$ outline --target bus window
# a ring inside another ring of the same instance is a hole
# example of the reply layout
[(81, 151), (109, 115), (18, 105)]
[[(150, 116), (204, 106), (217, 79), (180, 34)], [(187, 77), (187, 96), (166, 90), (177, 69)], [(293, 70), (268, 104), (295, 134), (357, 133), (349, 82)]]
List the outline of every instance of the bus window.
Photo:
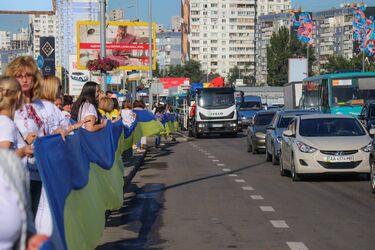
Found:
[(304, 91), (303, 100), (303, 104), (304, 108), (314, 108), (319, 106), (320, 102), (319, 83), (317, 82), (305, 82), (303, 86)]

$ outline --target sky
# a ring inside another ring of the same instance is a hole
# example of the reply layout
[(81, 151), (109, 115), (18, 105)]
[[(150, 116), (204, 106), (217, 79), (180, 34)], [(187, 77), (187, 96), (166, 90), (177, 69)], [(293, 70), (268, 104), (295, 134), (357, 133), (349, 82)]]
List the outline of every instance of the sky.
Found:
[[(163, 24), (166, 28), (171, 26), (171, 16), (180, 16), (181, 0), (152, 0), (153, 6), (152, 5), (153, 13), (153, 21), (159, 24)], [(126, 19), (134, 19), (138, 18), (144, 21), (148, 21), (148, 0), (109, 0), (109, 10), (117, 8), (121, 8), (124, 10)], [(333, 7), (339, 7), (339, 4), (345, 2), (345, 0), (327, 0), (323, 1), (315, 0), (292, 0), (292, 7), (297, 8), (301, 7), (307, 11), (316, 11), (329, 9)], [(28, 15), (18, 15), (0, 14), (0, 30), (5, 30), (15, 32), (21, 27), (27, 27)], [(18, 0), (8, 1), (0, 0), (0, 10), (5, 8), (8, 9), (12, 8), (13, 4), (26, 6), (30, 5), (30, 8), (36, 8), (42, 6), (44, 10), (49, 7), (51, 0)], [(375, 6), (375, 0), (367, 0), (366, 2), (368, 6)], [(347, 2), (355, 2), (353, 1), (346, 1)]]

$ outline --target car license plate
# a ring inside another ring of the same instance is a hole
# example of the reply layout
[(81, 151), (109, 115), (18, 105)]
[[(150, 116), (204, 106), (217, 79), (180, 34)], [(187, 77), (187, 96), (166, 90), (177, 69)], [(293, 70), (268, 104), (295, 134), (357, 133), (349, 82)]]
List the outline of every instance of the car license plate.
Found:
[(212, 127), (223, 127), (223, 124), (212, 124)]
[(350, 162), (354, 161), (354, 156), (350, 155), (346, 156), (326, 156), (325, 159), (326, 162)]

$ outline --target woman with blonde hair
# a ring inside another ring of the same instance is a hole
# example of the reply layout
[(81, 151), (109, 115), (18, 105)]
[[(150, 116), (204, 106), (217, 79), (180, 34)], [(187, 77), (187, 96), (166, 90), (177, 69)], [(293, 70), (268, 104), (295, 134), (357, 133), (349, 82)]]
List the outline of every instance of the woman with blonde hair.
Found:
[[(19, 147), (22, 147), (26, 145), (31, 145), (34, 139), (38, 136), (42, 136), (46, 135), (43, 122), (40, 118), (35, 109), (31, 104), (31, 103), (39, 93), (39, 83), (41, 76), (35, 61), (31, 56), (19, 56), (9, 64), (5, 70), (5, 76), (16, 78), (21, 87), (23, 99), (22, 97), (22, 106), (15, 112), (14, 121), (22, 138), (23, 139), (18, 141)], [(23, 161), (27, 168), (30, 181), (30, 188), (32, 203), (32, 209), (34, 216), (35, 216), (38, 205), (42, 185), (41, 184), (40, 177), (36, 167), (34, 158), (28, 158), (24, 157)]]

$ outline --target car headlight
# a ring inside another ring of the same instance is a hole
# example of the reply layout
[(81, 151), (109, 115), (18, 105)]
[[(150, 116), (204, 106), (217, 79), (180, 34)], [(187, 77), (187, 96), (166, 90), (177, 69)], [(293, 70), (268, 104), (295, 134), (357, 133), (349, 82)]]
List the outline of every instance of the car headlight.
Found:
[(265, 134), (261, 132), (256, 132), (255, 135), (257, 138), (265, 138)]
[(199, 126), (197, 127), (201, 128), (205, 127), (205, 124), (201, 124), (203, 123), (197, 125)]
[(364, 147), (361, 148), (362, 151), (367, 152), (371, 152), (373, 150), (373, 146), (371, 142), (369, 144)]
[(280, 145), (282, 137), (277, 137), (276, 139), (277, 143), (279, 143)]
[(296, 144), (300, 151), (304, 153), (312, 153), (316, 151), (317, 149), (307, 145), (301, 142), (297, 141), (296, 140)]

